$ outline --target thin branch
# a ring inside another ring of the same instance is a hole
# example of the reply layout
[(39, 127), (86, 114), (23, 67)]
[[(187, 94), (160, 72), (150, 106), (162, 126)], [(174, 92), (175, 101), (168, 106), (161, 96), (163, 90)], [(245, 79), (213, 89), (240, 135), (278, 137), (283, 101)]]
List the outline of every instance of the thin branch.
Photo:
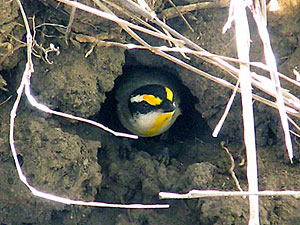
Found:
[(219, 132), (221, 129), (224, 123), (226, 118), (233, 103), (235, 97), (238, 90), (239, 84), (240, 83), (238, 79), (238, 82), (237, 82), (230, 98), (227, 103), (225, 110), (222, 116), (219, 120), (219, 121), (215, 127), (212, 134), (213, 137), (217, 137)]
[(259, 35), (262, 41), (266, 63), (271, 69), (270, 76), (276, 91), (276, 98), (280, 117), (285, 139), (285, 143), (289, 158), (291, 163), (293, 163), (293, 152), (292, 143), (289, 130), (289, 126), (287, 116), (285, 109), (282, 91), (279, 78), (277, 74), (277, 66), (274, 54), (273, 53), (267, 28), (267, 21), (263, 19), (262, 13), (258, 3), (254, 9), (252, 14), (255, 21), (257, 25)]
[[(244, 141), (246, 149), (247, 161), (247, 169), (248, 191), (251, 192), (258, 192), (258, 184), (257, 165), (255, 139), (255, 129), (254, 116), (252, 104), (252, 92), (251, 81), (250, 66), (247, 64), (240, 63), (240, 67), (241, 73), (239, 78), (240, 82), (242, 102), (242, 112), (244, 132)], [(250, 34), (247, 16), (246, 11), (246, 1), (232, 0), (233, 14), (234, 21), (235, 25), (235, 33), (238, 58), (244, 61), (249, 61), (250, 45)], [(259, 225), (259, 200), (258, 196), (250, 195), (249, 198), (249, 225)]]
[(168, 0), (168, 1), (175, 10), (177, 13), (182, 19), (189, 29), (193, 32), (194, 32), (194, 30), (183, 15), (176, 5), (174, 4), (172, 0)]
[(133, 135), (120, 132), (113, 131), (113, 130), (101, 124), (91, 120), (79, 117), (69, 114), (53, 110), (46, 106), (42, 104), (37, 102), (35, 98), (31, 95), (30, 85), (27, 81), (26, 84), (25, 89), (25, 93), (30, 104), (40, 110), (46, 113), (52, 114), (66, 118), (78, 121), (87, 123), (102, 129), (118, 137), (122, 137), (134, 139), (138, 139), (138, 137), (137, 135)]
[(145, 33), (156, 37), (161, 39), (168, 40), (175, 42), (180, 46), (181, 46), (185, 43), (183, 41), (173, 38), (168, 37), (168, 36), (161, 33), (154, 32), (150, 30), (137, 25), (131, 23), (125, 20), (121, 19), (114, 15), (106, 12), (101, 11), (86, 5), (82, 4), (78, 2), (67, 0), (56, 0), (58, 1), (71, 6), (75, 6), (75, 7), (84, 11), (88, 12), (106, 19), (112, 21), (116, 23), (125, 25), (131, 28)]
[[(43, 105), (37, 102), (31, 94), (30, 87), (30, 82), (31, 74), (33, 71), (33, 67), (31, 55), (32, 45), (32, 37), (26, 15), (21, 3), (20, 0), (17, 0), (20, 8), (27, 32), (27, 57), (28, 55), (26, 66), (23, 74), (21, 83), (17, 91), (17, 97), (10, 114), (10, 129), (9, 136), (10, 146), (17, 170), (20, 179), (35, 196), (39, 197), (53, 201), (68, 204), (80, 205), (102, 207), (125, 208), (131, 209), (136, 208), (140, 209), (143, 208), (167, 208), (170, 206), (166, 204), (156, 205), (158, 204), (153, 205), (131, 204), (127, 205), (123, 204), (112, 204), (100, 202), (88, 202), (70, 199), (50, 194), (51, 193), (43, 192), (38, 190), (34, 187), (29, 184), (26, 177), (23, 172), (19, 161), (17, 152), (14, 143), (14, 127), (17, 110), (23, 93), (25, 88), (25, 93), (30, 103), (34, 106), (43, 111), (57, 115), (67, 117), (71, 119), (79, 120), (85, 122), (90, 122), (90, 121), (70, 115), (54, 111)], [(120, 135), (121, 133), (116, 132), (115, 135)], [(96, 124), (90, 123), (94, 125)], [(110, 129), (107, 130), (110, 131)]]
[(219, 1), (215, 2), (203, 2), (192, 4), (181, 6), (177, 6), (176, 8), (178, 9), (170, 8), (169, 8), (162, 10), (161, 15), (160, 13), (161, 16), (167, 18), (165, 19), (170, 19), (179, 16), (178, 11), (182, 14), (193, 11), (201, 9), (212, 8), (222, 8), (228, 6), (228, 2), (230, 1)]
[(76, 10), (76, 7), (74, 6), (72, 6), (71, 13), (70, 12), (69, 22), (66, 30), (65, 37), (65, 41), (67, 45), (68, 43), (69, 36), (72, 28), (72, 26), (75, 16)]
[(296, 198), (300, 198), (300, 191), (276, 191), (268, 190), (256, 192), (249, 192), (243, 191), (245, 192), (236, 192), (212, 190), (193, 190), (185, 194), (172, 193), (168, 192), (160, 192), (159, 194), (159, 198), (162, 199), (190, 199), (195, 198), (216, 197), (234, 197), (253, 196), (292, 196)]
[(231, 165), (229, 171), (235, 183), (235, 184), (239, 191), (243, 192), (243, 191), (236, 176), (234, 171), (235, 165), (234, 160), (228, 148), (226, 146), (225, 148), (225, 143), (223, 142), (221, 142), (221, 146), (225, 151), (229, 157), (230, 159)]

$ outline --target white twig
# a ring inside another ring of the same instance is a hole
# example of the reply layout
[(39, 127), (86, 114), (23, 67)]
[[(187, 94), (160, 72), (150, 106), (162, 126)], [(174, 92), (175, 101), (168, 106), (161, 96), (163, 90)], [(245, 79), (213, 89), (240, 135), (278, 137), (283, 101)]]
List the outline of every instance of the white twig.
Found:
[[(20, 1), (18, 0), (18, 2), (23, 18), (27, 32), (27, 52), (28, 60), (23, 74), (21, 83), (17, 91), (17, 97), (10, 114), (10, 129), (9, 138), (11, 150), (20, 180), (24, 183), (34, 196), (65, 204), (81, 205), (88, 206), (103, 207), (120, 208), (135, 209), (158, 208), (167, 208), (170, 206), (167, 204), (155, 204), (151, 205), (135, 204), (113, 204), (101, 202), (87, 202), (78, 200), (74, 200), (67, 198), (62, 197), (38, 190), (34, 187), (29, 184), (26, 177), (23, 172), (18, 159), (18, 155), (14, 143), (14, 127), (17, 110), (23, 93), (25, 88), (26, 96), (31, 104), (37, 108), (45, 112), (50, 113), (61, 116), (89, 123), (96, 125), (95, 122), (63, 113), (57, 112), (50, 109), (48, 107), (37, 102), (30, 92), (30, 79), (33, 68), (31, 56), (32, 42), (32, 37), (26, 15), (24, 10)], [(123, 133), (114, 132), (112, 133), (119, 136), (123, 136)], [(110, 132), (111, 130), (105, 127), (100, 124), (100, 127)], [(130, 136), (124, 135), (127, 137), (135, 138), (137, 136)]]
[(92, 120), (87, 119), (79, 117), (69, 114), (61, 112), (56, 111), (51, 109), (47, 106), (37, 102), (35, 98), (31, 95), (30, 85), (30, 81), (26, 79), (25, 84), (25, 93), (30, 104), (40, 110), (46, 113), (52, 114), (66, 118), (83, 122), (93, 125), (102, 129), (116, 136), (121, 137), (129, 138), (134, 139), (138, 139), (138, 136), (136, 135), (128, 134), (120, 132), (117, 132), (103, 125)]
[(163, 34), (164, 33), (158, 33), (134, 24), (122, 19), (121, 19), (114, 15), (110, 13), (104, 12), (78, 2), (67, 0), (56, 0), (58, 1), (71, 6), (75, 6), (77, 8), (95, 15), (99, 16), (103, 18), (114, 22), (118, 24), (122, 24), (131, 28), (148, 34), (156, 37), (174, 42), (178, 45), (180, 46), (184, 45), (184, 41), (176, 39)]
[(213, 131), (212, 135), (213, 137), (217, 137), (219, 132), (221, 129), (224, 123), (226, 118), (233, 103), (234, 99), (236, 95), (237, 89), (238, 91), (239, 83), (240, 83), (239, 80), (238, 81), (227, 104), (224, 112), (222, 116), (219, 121), (215, 127), (215, 129)]
[(275, 57), (272, 50), (269, 34), (267, 28), (267, 21), (264, 20), (262, 14), (260, 7), (257, 5), (253, 11), (253, 17), (257, 25), (259, 35), (261, 39), (263, 44), (264, 54), (267, 66), (272, 69), (270, 72), (270, 76), (276, 91), (276, 97), (279, 113), (284, 134), (285, 139), (285, 143), (289, 158), (291, 163), (293, 163), (293, 152), (292, 143), (289, 130), (289, 126), (286, 112), (284, 104), (283, 96), (279, 78), (277, 72), (277, 66)]
[(138, 209), (161, 208), (169, 208), (169, 205), (165, 204), (155, 204), (151, 205), (135, 204), (113, 204), (101, 202), (89, 202), (71, 199), (62, 197), (45, 192), (38, 190), (34, 187), (28, 183), (27, 179), (23, 172), (18, 159), (18, 155), (14, 143), (14, 123), (18, 107), (24, 88), (27, 89), (28, 79), (30, 76), (30, 64), (26, 62), (26, 67), (24, 71), (21, 83), (17, 91), (17, 98), (11, 111), (10, 126), (10, 144), (12, 153), (15, 163), (20, 180), (24, 183), (34, 196), (41, 197), (41, 198), (70, 205), (81, 205), (85, 206), (104, 207), (117, 208)]
[[(251, 81), (250, 68), (249, 64), (240, 63), (240, 82), (242, 102), (242, 110), (244, 130), (244, 141), (246, 149), (247, 159), (247, 169), (248, 191), (251, 192), (258, 192), (257, 162), (256, 155), (255, 137), (254, 122), (254, 117), (252, 103), (252, 92)], [(246, 1), (237, 0), (233, 0), (233, 12), (235, 25), (236, 37), (236, 44), (237, 48), (238, 58), (243, 61), (249, 61), (250, 41), (250, 34), (246, 11), (247, 4)], [(254, 195), (249, 195), (249, 225), (259, 225), (259, 205), (258, 196)]]
[(238, 192), (236, 191), (232, 192), (228, 191), (208, 190), (191, 190), (191, 191), (185, 194), (172, 193), (168, 192), (160, 192), (159, 194), (159, 198), (162, 199), (189, 199), (194, 198), (215, 197), (234, 197), (253, 196), (293, 196), (296, 198), (300, 198), (300, 191), (277, 191), (269, 190), (253, 192)]

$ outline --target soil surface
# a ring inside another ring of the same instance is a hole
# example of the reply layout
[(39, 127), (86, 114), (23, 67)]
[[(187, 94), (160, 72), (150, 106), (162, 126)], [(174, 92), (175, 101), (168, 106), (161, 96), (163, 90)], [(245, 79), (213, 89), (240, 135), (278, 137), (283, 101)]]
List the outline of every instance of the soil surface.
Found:
[[(39, 102), (55, 110), (98, 121), (117, 131), (126, 131), (120, 124), (115, 111), (114, 86), (122, 84), (122, 79), (137, 67), (147, 70), (153, 68), (172, 73), (181, 85), (185, 107), (183, 113), (169, 131), (161, 137), (143, 138), (134, 141), (119, 138), (93, 126), (44, 113), (31, 106), (24, 95), (19, 106), (15, 126), (15, 143), (21, 165), (29, 183), (39, 190), (71, 199), (112, 203), (171, 204), (169, 209), (132, 210), (71, 206), (44, 200), (34, 196), (19, 179), (9, 146), (9, 128), (10, 114), (26, 63), (26, 33), (16, 1), (4, 1), (0, 6), (0, 180), (0, 224), (120, 224), (162, 224), (234, 224), (239, 225), (248, 223), (248, 200), (243, 198), (204, 198), (197, 200), (158, 200), (159, 191), (185, 193), (193, 189), (229, 191), (236, 191), (237, 187), (229, 171), (231, 164), (230, 158), (219, 143), (225, 143), (235, 162), (234, 171), (243, 190), (247, 190), (246, 159), (243, 143), (243, 129), (240, 96), (236, 98), (218, 138), (212, 138), (211, 133), (222, 115), (231, 94), (230, 90), (178, 66), (146, 50), (127, 50), (117, 47), (102, 47), (90, 41), (95, 39), (123, 43), (136, 43), (119, 27), (113, 23), (77, 10), (68, 42), (65, 41), (65, 28), (68, 24), (71, 8), (53, 0), (41, 1), (26, 1), (24, 5), (34, 37), (34, 72), (31, 79), (32, 93)], [(254, 101), (260, 190), (300, 190), (299, 140), (293, 137), (295, 163), (291, 165), (286, 154), (280, 122), (277, 111)], [(168, 25), (209, 51), (220, 55), (236, 57), (235, 41), (233, 29), (222, 35), (222, 29), (228, 17), (228, 8), (217, 7), (197, 10), (184, 15), (194, 31), (190, 30), (179, 16), (167, 20)], [(300, 67), (300, 6), (287, 1), (280, 3), (283, 8), (277, 12), (269, 12), (269, 31), (280, 72), (294, 78), (292, 70)], [(260, 224), (300, 224), (300, 202), (295, 197), (260, 197)], [(183, 60), (215, 76), (233, 81), (225, 72), (199, 59), (192, 58)], [(249, 18), (252, 35), (251, 54), (252, 61), (263, 61), (261, 42), (256, 33), (255, 23)], [(164, 9), (171, 7), (166, 1), (149, 1), (151, 7), (160, 15)], [(140, 35), (148, 42), (156, 46), (167, 45), (167, 43), (149, 36)], [(300, 96), (299, 89), (283, 81), (283, 86), (296, 96)], [(198, 1), (173, 1), (177, 6), (198, 3)], [(51, 43), (59, 49), (59, 54), (47, 51)], [(91, 1), (79, 1), (87, 4)]]

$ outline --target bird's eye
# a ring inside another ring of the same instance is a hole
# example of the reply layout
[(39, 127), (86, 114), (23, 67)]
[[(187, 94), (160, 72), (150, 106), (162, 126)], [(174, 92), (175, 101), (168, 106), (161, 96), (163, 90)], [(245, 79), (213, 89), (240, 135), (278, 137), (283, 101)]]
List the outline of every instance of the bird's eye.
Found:
[(142, 103), (142, 107), (146, 109), (148, 109), (152, 106), (148, 105), (150, 104), (144, 101)]

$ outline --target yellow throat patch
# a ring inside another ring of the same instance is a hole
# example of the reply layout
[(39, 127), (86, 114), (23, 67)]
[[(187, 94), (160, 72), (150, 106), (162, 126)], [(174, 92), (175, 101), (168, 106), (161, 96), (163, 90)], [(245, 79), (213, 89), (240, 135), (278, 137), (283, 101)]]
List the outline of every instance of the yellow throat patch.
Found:
[(144, 133), (143, 136), (148, 137), (154, 136), (162, 129), (165, 124), (169, 122), (173, 114), (173, 112), (167, 112), (169, 113), (164, 113), (158, 116), (153, 124), (152, 128), (151, 128)]

